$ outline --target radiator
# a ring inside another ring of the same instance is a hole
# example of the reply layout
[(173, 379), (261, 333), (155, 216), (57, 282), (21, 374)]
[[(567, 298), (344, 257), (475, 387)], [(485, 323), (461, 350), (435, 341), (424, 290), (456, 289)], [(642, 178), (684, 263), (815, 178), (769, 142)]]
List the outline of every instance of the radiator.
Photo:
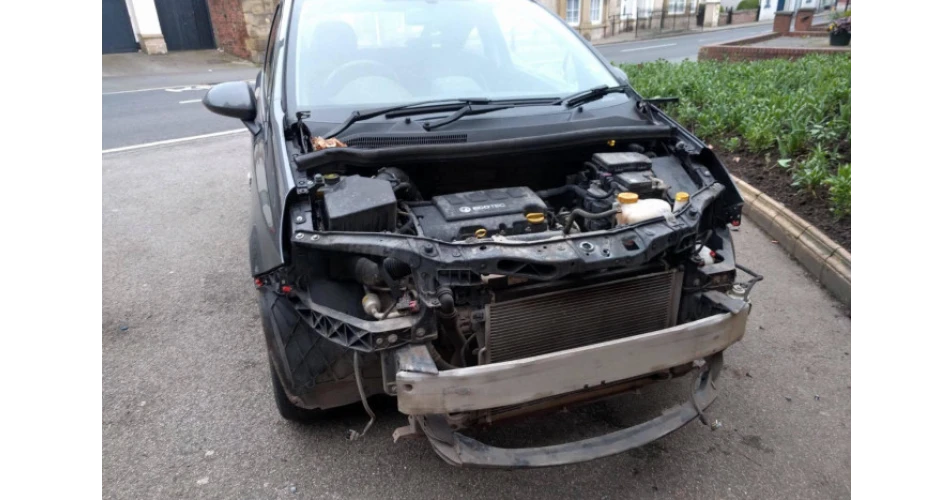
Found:
[(497, 362), (523, 358), (592, 344), (662, 329), (675, 325), (680, 301), (682, 272), (668, 271), (526, 297), (487, 305), (487, 362)]

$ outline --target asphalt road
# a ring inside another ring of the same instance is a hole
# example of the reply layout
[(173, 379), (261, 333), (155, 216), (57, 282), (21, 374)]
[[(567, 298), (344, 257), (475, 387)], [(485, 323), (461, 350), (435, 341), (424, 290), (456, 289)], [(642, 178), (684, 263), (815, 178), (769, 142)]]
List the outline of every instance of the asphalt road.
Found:
[[(244, 134), (103, 155), (102, 485), (104, 498), (655, 498), (845, 498), (851, 495), (851, 377), (850, 320), (847, 312), (778, 246), (749, 222), (735, 233), (739, 260), (767, 276), (753, 293), (754, 306), (745, 338), (727, 351), (719, 398), (707, 412), (724, 424), (715, 432), (695, 422), (651, 445), (602, 460), (561, 468), (521, 471), (457, 470), (443, 463), (424, 441), (393, 443), (389, 434), (406, 421), (384, 400), (374, 400), (379, 422), (357, 442), (345, 441), (345, 431), (362, 427), (366, 420), (359, 407), (337, 412), (316, 426), (285, 423), (274, 409), (254, 290), (247, 269), (249, 137)], [(519, 445), (575, 439), (612, 431), (652, 417), (686, 396), (685, 386), (674, 384), (488, 433), (497, 444)]]
[(599, 51), (612, 62), (619, 63), (640, 63), (663, 59), (675, 62), (686, 60), (696, 60), (698, 49), (704, 45), (723, 42), (770, 32), (773, 28), (769, 25), (757, 25), (747, 27), (703, 32), (639, 41), (595, 46)]
[[(258, 72), (254, 67), (237, 67), (206, 72), (187, 72), (172, 74), (149, 74), (119, 77), (104, 76), (102, 100), (102, 150), (242, 128), (236, 121), (209, 113), (199, 102), (210, 84), (235, 79), (253, 80)], [(642, 41), (596, 46), (612, 62), (637, 63), (660, 59), (679, 61), (696, 58), (698, 48), (704, 44), (730, 40), (769, 31), (771, 27), (762, 25), (728, 30), (713, 31)]]

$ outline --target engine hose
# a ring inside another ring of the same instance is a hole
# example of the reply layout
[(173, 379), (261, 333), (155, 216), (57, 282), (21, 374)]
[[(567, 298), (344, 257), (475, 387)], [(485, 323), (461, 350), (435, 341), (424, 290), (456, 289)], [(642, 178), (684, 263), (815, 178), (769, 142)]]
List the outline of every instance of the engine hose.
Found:
[(460, 355), (465, 344), (465, 339), (459, 327), (457, 319), (458, 314), (456, 309), (452, 291), (449, 288), (443, 287), (437, 291), (437, 297), (440, 303), (440, 307), (437, 312), (437, 316), (444, 331), (447, 335), (447, 339), (453, 347), (454, 354), (450, 362), (457, 362)]
[(409, 275), (412, 271), (409, 264), (393, 257), (388, 257), (384, 259), (382, 264), (384, 269), (389, 276), (395, 280), (398, 280)]
[(412, 181), (407, 173), (400, 169), (395, 167), (386, 167), (377, 172), (377, 178), (390, 182), (394, 193), (405, 190), (406, 198), (412, 200), (418, 200), (422, 199), (420, 192)]
[(354, 257), (348, 260), (347, 268), (354, 279), (360, 283), (369, 286), (379, 286), (385, 283), (379, 272), (379, 265), (370, 259), (365, 257)]
[(450, 370), (458, 368), (458, 367), (446, 362), (431, 343), (427, 343), (426, 346), (427, 349), (436, 366), (440, 369), (445, 370)]
[(580, 217), (586, 219), (599, 219), (609, 217), (614, 215), (619, 212), (615, 209), (613, 209), (598, 213), (592, 213), (579, 209), (574, 209), (570, 214), (564, 226), (563, 231), (564, 234), (569, 234), (576, 218)]
[(546, 190), (537, 191), (536, 194), (541, 198), (551, 198), (565, 193), (569, 191), (574, 191), (579, 197), (599, 200), (606, 199), (612, 196), (611, 192), (604, 195), (596, 195), (575, 184), (569, 184), (567, 185)]
[(409, 220), (399, 228), (397, 229), (396, 233), (399, 234), (406, 234), (408, 233), (410, 229), (412, 229), (414, 224), (412, 220)]

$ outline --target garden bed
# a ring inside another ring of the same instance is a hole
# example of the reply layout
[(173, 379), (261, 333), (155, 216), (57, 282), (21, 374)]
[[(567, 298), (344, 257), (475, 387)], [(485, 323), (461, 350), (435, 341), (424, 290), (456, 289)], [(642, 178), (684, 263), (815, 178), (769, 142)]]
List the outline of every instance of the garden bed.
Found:
[(851, 215), (836, 217), (830, 209), (828, 201), (806, 192), (799, 191), (791, 185), (789, 173), (777, 168), (767, 168), (763, 156), (744, 152), (717, 152), (731, 174), (742, 179), (786, 206), (811, 223), (845, 248), (851, 251)]
[(638, 65), (623, 65), (634, 88), (645, 97), (679, 97), (680, 103), (667, 106), (667, 112), (712, 147), (731, 172), (792, 209), (846, 248), (850, 248), (850, 98), (850, 57), (846, 55), (812, 55), (793, 61), (777, 59), (734, 63), (713, 61), (670, 63), (662, 61)]

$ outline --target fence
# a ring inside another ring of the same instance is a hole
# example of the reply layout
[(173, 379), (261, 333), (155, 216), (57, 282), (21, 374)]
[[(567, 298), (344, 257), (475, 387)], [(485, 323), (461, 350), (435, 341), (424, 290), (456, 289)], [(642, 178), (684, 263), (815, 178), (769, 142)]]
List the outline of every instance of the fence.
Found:
[(623, 33), (633, 32), (636, 37), (643, 33), (655, 33), (681, 31), (693, 29), (696, 24), (692, 6), (686, 1), (681, 12), (671, 12), (671, 8), (658, 11), (651, 9), (637, 9), (637, 14), (617, 14), (609, 16), (606, 36), (613, 36)]

